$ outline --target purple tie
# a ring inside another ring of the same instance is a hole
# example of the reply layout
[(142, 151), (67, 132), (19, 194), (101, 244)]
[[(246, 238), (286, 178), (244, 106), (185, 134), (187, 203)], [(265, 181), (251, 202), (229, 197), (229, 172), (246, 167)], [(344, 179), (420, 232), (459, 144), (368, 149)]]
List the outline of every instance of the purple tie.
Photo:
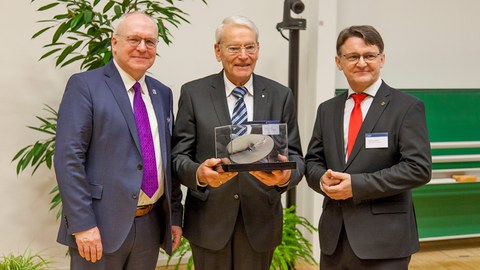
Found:
[(145, 104), (142, 98), (140, 82), (136, 82), (133, 86), (134, 91), (135, 91), (133, 104), (136, 123), (141, 148), (143, 163), (143, 171), (141, 188), (147, 196), (152, 197), (158, 188), (158, 177), (153, 140), (148, 116)]

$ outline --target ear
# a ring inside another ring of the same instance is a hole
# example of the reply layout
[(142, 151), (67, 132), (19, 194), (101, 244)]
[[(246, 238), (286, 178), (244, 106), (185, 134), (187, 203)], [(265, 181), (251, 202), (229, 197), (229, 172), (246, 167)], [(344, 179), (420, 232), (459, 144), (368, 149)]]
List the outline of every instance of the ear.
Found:
[(111, 45), (112, 53), (116, 52), (116, 46), (118, 42), (117, 38), (113, 35), (112, 34), (111, 41)]
[(258, 60), (260, 53), (259, 54), (260, 51), (260, 44), (261, 43), (257, 42), (257, 48), (256, 57)]
[(218, 62), (221, 62), (222, 58), (221, 56), (220, 45), (217, 43), (215, 43), (214, 46), (215, 55)]
[(342, 71), (343, 69), (340, 62), (341, 59), (340, 58), (337, 54), (335, 57), (335, 62), (339, 71)]
[(379, 56), (381, 57), (380, 60), (380, 68), (383, 68), (385, 61), (385, 54), (383, 53)]

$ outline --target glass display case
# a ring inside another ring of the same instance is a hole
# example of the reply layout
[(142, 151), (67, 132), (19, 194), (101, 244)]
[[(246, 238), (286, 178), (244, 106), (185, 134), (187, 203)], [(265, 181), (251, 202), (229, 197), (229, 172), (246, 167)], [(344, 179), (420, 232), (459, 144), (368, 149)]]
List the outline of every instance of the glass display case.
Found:
[(286, 124), (271, 122), (248, 122), (242, 125), (228, 125), (215, 128), (215, 135), (216, 157), (222, 160), (222, 164), (217, 170), (229, 172), (250, 171), (266, 171), (292, 169), (296, 169), (296, 163), (288, 160), (288, 133)]

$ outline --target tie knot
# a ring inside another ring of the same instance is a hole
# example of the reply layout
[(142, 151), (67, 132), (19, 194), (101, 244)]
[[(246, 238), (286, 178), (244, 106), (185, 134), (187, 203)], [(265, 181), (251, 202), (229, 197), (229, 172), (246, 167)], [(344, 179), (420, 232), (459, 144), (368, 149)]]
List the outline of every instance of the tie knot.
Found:
[(361, 94), (353, 94), (352, 97), (354, 100), (355, 104), (358, 104), (362, 102), (368, 95), (363, 93), (359, 93)]
[(132, 89), (133, 88), (135, 92), (140, 92), (141, 91), (141, 87), (139, 82), (137, 82), (133, 85)]
[(247, 89), (244, 87), (236, 87), (232, 92), (233, 95), (238, 99), (243, 98), (247, 92)]

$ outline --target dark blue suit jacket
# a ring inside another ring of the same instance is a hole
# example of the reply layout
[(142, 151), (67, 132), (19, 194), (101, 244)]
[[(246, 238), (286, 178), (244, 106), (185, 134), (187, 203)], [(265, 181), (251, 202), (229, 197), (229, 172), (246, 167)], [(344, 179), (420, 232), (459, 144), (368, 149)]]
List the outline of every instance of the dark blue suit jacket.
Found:
[[(104, 252), (109, 253), (116, 251), (124, 241), (133, 223), (141, 185), (142, 173), (142, 155), (133, 112), (129, 98), (120, 75), (112, 61), (102, 68), (73, 75), (69, 80), (59, 110), (54, 161), (56, 174), (63, 205), (63, 214), (57, 241), (72, 247), (77, 247), (72, 233), (82, 231), (97, 226), (100, 230)], [(161, 245), (167, 252), (171, 252), (171, 224), (181, 226), (182, 219), (181, 191), (177, 182), (171, 180), (171, 147), (170, 142), (173, 125), (172, 102), (172, 93), (170, 89), (153, 78), (146, 76), (146, 82), (158, 123), (162, 160), (163, 160), (165, 192), (154, 211), (161, 217), (162, 223), (153, 229), (162, 231)]]

